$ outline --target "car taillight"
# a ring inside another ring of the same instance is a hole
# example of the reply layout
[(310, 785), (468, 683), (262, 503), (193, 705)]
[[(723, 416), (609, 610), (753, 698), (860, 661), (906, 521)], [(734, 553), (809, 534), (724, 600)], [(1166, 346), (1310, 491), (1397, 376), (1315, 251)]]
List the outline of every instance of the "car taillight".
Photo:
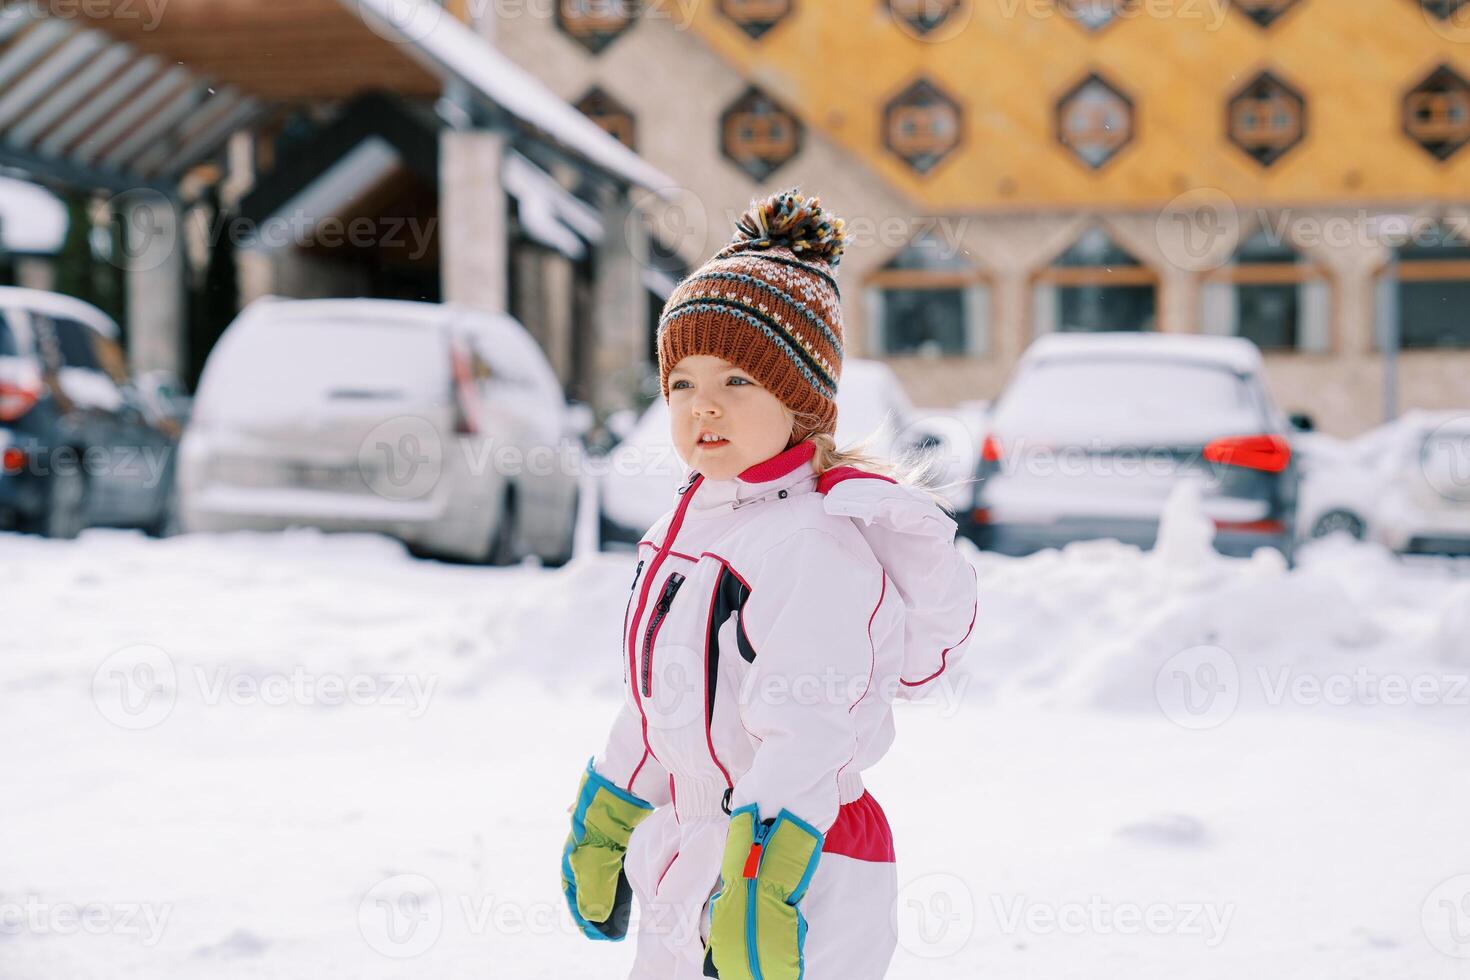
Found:
[(27, 378), (0, 378), (0, 420), (11, 421), (22, 417), (34, 406), (41, 396), (43, 390), (41, 381), (38, 377), (33, 379)]
[(13, 447), (4, 449), (3, 460), (0, 460), (0, 471), (7, 473), (16, 473), (24, 469), (27, 457), (25, 451)]
[(451, 371), (453, 382), (452, 400), (454, 407), (454, 433), (469, 435), (477, 433), (478, 400), (471, 369), (469, 354), (458, 344), (452, 344), (451, 349)]
[(986, 435), (982, 445), (981, 457), (982, 461), (992, 463), (997, 463), (1001, 461), (1002, 455), (999, 441), (992, 435)]
[(1212, 441), (1205, 446), (1203, 455), (1207, 461), (1273, 473), (1283, 472), (1291, 461), (1291, 451), (1289, 443), (1278, 435), (1252, 435), (1222, 438)]

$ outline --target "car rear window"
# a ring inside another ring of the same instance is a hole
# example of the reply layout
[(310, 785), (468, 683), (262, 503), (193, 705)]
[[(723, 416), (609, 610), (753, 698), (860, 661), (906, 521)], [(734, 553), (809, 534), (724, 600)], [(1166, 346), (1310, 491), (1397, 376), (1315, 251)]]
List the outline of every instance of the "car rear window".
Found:
[(263, 413), (278, 414), (330, 405), (346, 407), (354, 404), (444, 400), (449, 387), (449, 357), (443, 336), (433, 327), (422, 323), (375, 319), (315, 319), (283, 317), (248, 321), (230, 329), (211, 354), (199, 386), (198, 399), (203, 410), (239, 417)]
[(1260, 431), (1264, 420), (1262, 398), (1253, 381), (1223, 367), (1175, 360), (1067, 359), (1038, 362), (1024, 369), (1001, 397), (994, 417), (996, 429), (1003, 435), (1074, 444), (1093, 442), (1134, 444), (1181, 443)]

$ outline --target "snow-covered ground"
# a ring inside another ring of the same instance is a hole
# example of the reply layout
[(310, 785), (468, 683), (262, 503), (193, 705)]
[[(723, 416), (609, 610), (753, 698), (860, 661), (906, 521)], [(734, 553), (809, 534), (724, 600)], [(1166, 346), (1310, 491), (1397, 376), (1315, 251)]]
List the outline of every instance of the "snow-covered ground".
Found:
[[(633, 944), (591, 944), (572, 928), (559, 891), (558, 864), (571, 794), (615, 710), (620, 673), (616, 638), (632, 568), (628, 554), (588, 555), (559, 570), (473, 568), (413, 560), (387, 539), (303, 532), (166, 539), (96, 529), (69, 543), (0, 534), (0, 746), (0, 977), (399, 977), (622, 978)], [(953, 683), (928, 703), (900, 705), (898, 744), (865, 778), (893, 824), (899, 864), (901, 938), (891, 977), (1450, 979), (1470, 975), (1470, 576), (1446, 564), (1404, 564), (1372, 546), (1322, 541), (1289, 570), (1269, 552), (1245, 562), (1210, 557), (1183, 519), (1154, 554), (1101, 542), (1016, 560), (975, 554), (982, 590), (977, 637)]]

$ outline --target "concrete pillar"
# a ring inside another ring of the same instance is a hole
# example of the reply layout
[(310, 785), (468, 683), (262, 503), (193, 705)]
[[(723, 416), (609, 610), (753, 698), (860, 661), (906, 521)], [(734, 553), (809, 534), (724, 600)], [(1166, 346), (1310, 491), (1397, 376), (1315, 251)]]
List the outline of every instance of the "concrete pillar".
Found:
[(571, 262), (559, 254), (549, 255), (542, 267), (544, 276), (545, 350), (551, 365), (563, 387), (567, 387), (573, 380), (572, 344), (573, 340), (573, 268)]
[(508, 306), (507, 259), (509, 243), (506, 195), (500, 177), (505, 135), (485, 130), (445, 130), (440, 135), (439, 216), (443, 300), (493, 312), (504, 312)]
[(125, 212), (127, 252), (123, 259), (126, 271), (129, 369), (134, 374), (150, 370), (168, 370), (181, 377), (184, 372), (186, 329), (184, 250), (178, 213), (173, 203), (161, 194), (144, 191), (120, 203)]
[(645, 339), (648, 319), (647, 294), (641, 278), (648, 259), (648, 245), (643, 223), (634, 215), (632, 205), (624, 194), (616, 194), (602, 208), (605, 235), (596, 255), (592, 310), (595, 347), (592, 353), (594, 406), (604, 412), (635, 405), (636, 389), (649, 369)]

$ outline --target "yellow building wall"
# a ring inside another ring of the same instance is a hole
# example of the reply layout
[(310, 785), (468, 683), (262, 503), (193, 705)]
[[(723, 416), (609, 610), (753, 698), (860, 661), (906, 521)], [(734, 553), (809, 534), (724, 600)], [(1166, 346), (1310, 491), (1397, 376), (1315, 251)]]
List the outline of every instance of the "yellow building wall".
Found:
[[(719, 13), (717, 2), (686, 5), (692, 30), (754, 81), (884, 175), (917, 204), (937, 211), (1060, 207), (1154, 207), (1193, 187), (1218, 187), (1240, 204), (1384, 202), (1462, 199), (1470, 194), (1470, 146), (1441, 163), (1401, 132), (1402, 95), (1442, 62), (1470, 79), (1470, 30), (1431, 22), (1415, 0), (1303, 0), (1266, 30), (1220, 0), (1139, 0), (1136, 11), (1091, 34), (1061, 13), (1050, 0), (965, 0), (963, 29), (946, 41), (922, 41), (904, 31), (877, 0), (793, 0), (794, 12), (755, 41)], [(1266, 67), (1301, 93), (1308, 103), (1305, 140), (1271, 168), (1262, 167), (1226, 140), (1226, 102), (1241, 87)], [(917, 174), (882, 145), (883, 104), (921, 75), (932, 79), (963, 107), (963, 142), (926, 176)], [(1089, 169), (1055, 138), (1055, 100), (1091, 71), (1098, 72), (1135, 102), (1135, 139), (1099, 171)], [(669, 92), (670, 98), (698, 98), (697, 92)]]

